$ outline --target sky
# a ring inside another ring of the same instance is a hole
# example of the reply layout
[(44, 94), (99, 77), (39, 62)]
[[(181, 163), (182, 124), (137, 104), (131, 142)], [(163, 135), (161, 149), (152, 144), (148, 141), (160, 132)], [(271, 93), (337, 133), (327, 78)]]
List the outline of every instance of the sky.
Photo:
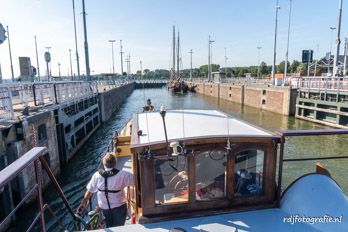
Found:
[[(212, 62), (224, 66), (225, 47), (227, 54), (227, 66), (244, 66), (257, 65), (258, 59), (258, 46), (263, 47), (260, 51), (260, 59), (270, 65), (273, 61), (273, 52), (275, 21), (275, 12), (276, 0), (85, 0), (87, 16), (87, 28), (91, 74), (106, 73), (112, 72), (112, 57), (110, 40), (115, 38), (115, 71), (120, 73), (120, 53), (119, 40), (123, 40), (123, 49), (126, 55), (131, 54), (131, 72), (140, 70), (140, 59), (143, 64), (143, 69), (169, 69), (171, 61), (172, 27), (174, 24), (180, 30), (182, 61), (184, 68), (190, 68), (190, 49), (193, 50), (193, 67), (198, 67), (208, 63), (208, 34), (214, 40)], [(41, 75), (45, 74), (46, 67), (44, 57), (45, 47), (51, 47), (52, 66), (52, 75), (58, 75), (58, 63), (61, 63), (61, 69), (62, 75), (66, 75), (70, 72), (69, 49), (73, 49), (73, 72), (76, 73), (76, 63), (73, 21), (72, 0), (0, 0), (0, 22), (4, 27), (9, 26), (10, 38), (15, 78), (19, 75), (19, 56), (26, 56), (31, 58), (32, 65), (36, 67), (34, 35), (37, 36), (40, 69)], [(301, 51), (305, 49), (314, 49), (314, 57), (323, 56), (330, 50), (330, 41), (334, 52), (336, 31), (332, 33), (329, 27), (337, 27), (339, 0), (292, 0), (292, 6), (289, 60), (301, 59)], [(277, 63), (285, 60), (290, 0), (279, 0), (278, 32), (277, 36)], [(77, 26), (78, 46), (80, 61), (81, 73), (85, 73), (84, 39), (83, 35), (82, 0), (75, 0)], [(0, 47), (0, 61), (3, 78), (11, 78), (8, 39)], [(347, 18), (348, 2), (344, 0), (341, 33), (341, 40), (347, 36)], [(319, 53), (316, 52), (319, 44)], [(341, 45), (341, 54), (344, 46)]]

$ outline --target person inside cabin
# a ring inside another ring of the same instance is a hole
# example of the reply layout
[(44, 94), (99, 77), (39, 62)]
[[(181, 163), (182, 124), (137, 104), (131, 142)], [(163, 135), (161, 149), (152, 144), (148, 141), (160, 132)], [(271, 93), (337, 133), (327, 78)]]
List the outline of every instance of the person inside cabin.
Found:
[(127, 208), (125, 192), (124, 190), (126, 187), (134, 185), (134, 179), (133, 174), (126, 171), (116, 169), (116, 157), (111, 153), (107, 153), (103, 158), (103, 163), (104, 169), (101, 169), (94, 173), (90, 181), (87, 186), (87, 190), (82, 201), (77, 210), (78, 213), (82, 212), (84, 208), (86, 208), (87, 203), (94, 193), (97, 193), (98, 205), (102, 210), (103, 214), (105, 218), (106, 227), (112, 227), (121, 226), (125, 224), (126, 217), (127, 213)]
[(145, 107), (143, 108), (143, 112), (149, 111), (153, 111), (154, 109), (154, 107), (151, 102), (151, 99), (147, 99), (147, 103)]

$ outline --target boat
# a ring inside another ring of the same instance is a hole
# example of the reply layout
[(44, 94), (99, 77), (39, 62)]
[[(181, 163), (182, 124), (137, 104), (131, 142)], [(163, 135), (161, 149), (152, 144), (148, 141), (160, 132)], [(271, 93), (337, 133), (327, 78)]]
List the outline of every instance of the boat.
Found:
[[(190, 89), (187, 83), (180, 76), (180, 61), (181, 63), (180, 54), (180, 35), (178, 31), (177, 43), (176, 45), (175, 32), (175, 26), (173, 26), (173, 52), (172, 50), (173, 55), (172, 60), (173, 58), (173, 65), (171, 69), (171, 75), (170, 79), (168, 83), (168, 90), (169, 90), (173, 93), (187, 93)], [(176, 63), (175, 59), (176, 60), (178, 61)], [(177, 47), (177, 52), (176, 50)]]
[[(315, 161), (319, 159), (342, 159), (348, 156), (318, 157), (290, 159), (285, 157), (284, 148), (286, 138), (294, 136), (312, 136), (348, 134), (348, 130), (341, 129), (329, 130), (304, 130), (272, 132), (260, 128), (216, 110), (183, 109), (179, 110), (167, 110), (163, 107), (158, 111), (148, 111), (134, 114), (121, 131), (115, 134), (106, 152), (116, 156), (118, 168), (134, 173), (135, 185), (127, 189), (128, 206), (130, 219), (125, 226), (103, 229), (98, 210), (89, 212), (89, 221), (72, 214), (78, 230), (100, 228), (100, 231), (217, 231), (221, 232), (262, 231), (348, 231), (348, 221), (343, 219), (348, 216), (348, 198), (324, 166), (316, 163), (316, 171), (299, 177), (286, 188), (282, 189), (283, 166), (285, 162)], [(18, 173), (18, 164), (25, 161), (22, 166), (28, 166), (30, 162), (39, 160), (48, 174), (69, 212), (72, 210), (44, 158), (44, 148), (35, 148), (30, 154), (26, 154), (0, 172), (0, 189)]]
[[(341, 219), (348, 215), (348, 201), (346, 196), (326, 169), (318, 163), (316, 172), (299, 177), (283, 191), (281, 187), (281, 178), (277, 181), (277, 177), (282, 176), (283, 157), (285, 136), (315, 135), (314, 131), (286, 131), (282, 134), (270, 132), (215, 110), (167, 110), (163, 108), (159, 111), (135, 114), (120, 133), (114, 139), (114, 154), (126, 170), (133, 172), (136, 179), (134, 188), (129, 189), (130, 214), (133, 224), (109, 229), (108, 231), (264, 231), (348, 231), (348, 222)], [(277, 172), (277, 155), (281, 156)], [(317, 131), (318, 135), (329, 132)], [(331, 219), (338, 223), (328, 223)]]

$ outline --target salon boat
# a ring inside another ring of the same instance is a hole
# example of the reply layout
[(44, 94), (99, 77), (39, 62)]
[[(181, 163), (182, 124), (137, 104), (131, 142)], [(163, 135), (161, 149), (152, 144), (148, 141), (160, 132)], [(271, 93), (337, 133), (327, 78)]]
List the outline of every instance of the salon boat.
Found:
[[(282, 188), (283, 162), (293, 162), (348, 158), (343, 154), (333, 157), (319, 157), (292, 159), (286, 157), (284, 146), (286, 138), (294, 136), (314, 136), (348, 134), (348, 130), (341, 129), (329, 130), (318, 130), (286, 131), (274, 133), (259, 128), (215, 110), (166, 110), (162, 107), (160, 111), (152, 111), (135, 114), (123, 129), (115, 135), (106, 152), (110, 152), (116, 156), (118, 168), (134, 173), (135, 185), (127, 189), (127, 196), (130, 219), (125, 226), (101, 229), (103, 225), (100, 212), (91, 210), (88, 214), (88, 221), (75, 213), (45, 160), (46, 147), (35, 147), (0, 172), (0, 191), (14, 178), (25, 168), (33, 164), (37, 182), (30, 193), (38, 193), (39, 213), (30, 228), (40, 219), (42, 231), (46, 231), (44, 213), (47, 209), (51, 214), (55, 214), (48, 204), (43, 203), (40, 180), (41, 167), (44, 169), (67, 210), (70, 214), (76, 230), (96, 229), (100, 231), (136, 232), (141, 231), (163, 232), (168, 231), (216, 231), (220, 232), (285, 231), (348, 231), (348, 199), (339, 186), (322, 165), (316, 163), (316, 172), (299, 177), (285, 189)], [(13, 215), (13, 210), (0, 224), (7, 223)], [(57, 220), (57, 226), (65, 227)]]
[(159, 111), (135, 114), (125, 127), (114, 139), (113, 152), (117, 156), (120, 167), (134, 173), (136, 182), (134, 188), (129, 189), (129, 202), (131, 210), (131, 224), (115, 228), (108, 228), (107, 231), (220, 231), (326, 231), (348, 231), (348, 221), (343, 219), (348, 215), (348, 204), (347, 197), (325, 168), (317, 162), (317, 171), (300, 177), (284, 190), (281, 187), (283, 171), (283, 162), (292, 160), (284, 158), (284, 145), (286, 136), (309, 136), (348, 133), (346, 130), (304, 131), (286, 131), (279, 133), (273, 133), (259, 128), (215, 110), (163, 110)]

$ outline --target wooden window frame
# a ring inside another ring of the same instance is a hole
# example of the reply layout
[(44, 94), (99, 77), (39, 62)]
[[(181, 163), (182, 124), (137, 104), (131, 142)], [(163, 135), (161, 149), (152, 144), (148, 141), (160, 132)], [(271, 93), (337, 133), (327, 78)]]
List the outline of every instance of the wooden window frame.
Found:
[[(275, 179), (276, 167), (277, 147), (273, 140), (269, 140), (260, 143), (259, 141), (251, 142), (237, 141), (232, 143), (231, 149), (227, 155), (226, 174), (226, 197), (205, 201), (200, 201), (196, 200), (196, 184), (195, 179), (196, 165), (194, 152), (187, 155), (187, 166), (189, 190), (188, 202), (183, 203), (155, 205), (155, 180), (154, 159), (139, 158), (138, 161), (140, 183), (141, 183), (140, 193), (141, 195), (139, 201), (141, 201), (142, 215), (149, 221), (153, 221), (178, 217), (181, 215), (194, 215), (210, 214), (219, 211), (234, 211), (252, 209), (273, 207), (276, 200), (276, 188)], [(262, 194), (258, 195), (239, 197), (234, 197), (234, 180), (235, 158), (236, 154), (249, 150), (260, 150), (264, 152)], [(198, 148), (204, 148), (211, 145), (190, 145), (186, 147), (188, 150)], [(226, 147), (226, 143), (219, 143), (217, 147)], [(152, 154), (156, 154), (155, 150)]]

